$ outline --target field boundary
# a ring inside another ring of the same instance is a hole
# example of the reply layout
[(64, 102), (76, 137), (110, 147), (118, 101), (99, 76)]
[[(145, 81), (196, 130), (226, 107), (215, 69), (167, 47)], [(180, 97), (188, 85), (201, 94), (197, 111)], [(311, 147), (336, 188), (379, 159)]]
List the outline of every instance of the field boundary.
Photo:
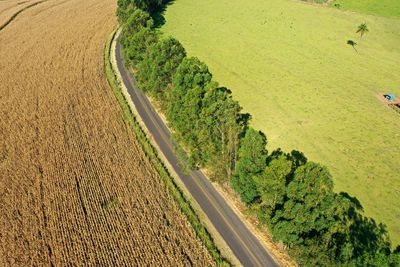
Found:
[(111, 56), (115, 51), (116, 39), (121, 31), (120, 28), (114, 30), (107, 41), (104, 51), (104, 55), (105, 73), (109, 84), (121, 108), (123, 119), (132, 129), (147, 157), (162, 179), (169, 192), (177, 202), (182, 212), (186, 217), (194, 230), (197, 236), (210, 253), (218, 266), (232, 266), (230, 265), (240, 266), (240, 263), (224, 240), (201, 209), (198, 203), (193, 199), (183, 183), (163, 155), (155, 142), (150, 136), (146, 127), (138, 114), (136, 109), (133, 103), (130, 99), (129, 94), (121, 81), (122, 79), (114, 70), (116, 67), (116, 62), (115, 55)]

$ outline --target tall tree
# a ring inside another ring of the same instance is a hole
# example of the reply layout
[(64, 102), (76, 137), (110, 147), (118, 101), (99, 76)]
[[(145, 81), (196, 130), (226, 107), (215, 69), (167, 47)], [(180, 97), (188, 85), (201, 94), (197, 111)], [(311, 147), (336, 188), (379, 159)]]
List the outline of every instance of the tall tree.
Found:
[(257, 186), (254, 176), (265, 170), (267, 153), (266, 146), (267, 141), (265, 135), (260, 132), (253, 129), (254, 128), (249, 128), (241, 141), (238, 156), (238, 160), (234, 175), (232, 178), (231, 183), (234, 190), (239, 193), (241, 200), (247, 204), (252, 203), (258, 197)]
[(161, 100), (165, 100), (165, 91), (167, 87), (171, 86), (172, 80), (178, 66), (179, 66), (186, 54), (185, 50), (181, 44), (175, 38), (168, 38), (160, 41), (151, 46), (148, 50), (139, 66), (139, 70), (137, 75), (138, 81), (142, 89), (149, 92)]
[(156, 42), (158, 38), (156, 32), (152, 29), (153, 23), (152, 19), (148, 13), (137, 8), (129, 17), (125, 22), (123, 26), (123, 32), (121, 42), (123, 50), (124, 55), (128, 63), (137, 66), (137, 64), (143, 60), (145, 54), (149, 47)]
[(120, 23), (121, 24), (125, 23), (126, 21), (129, 17), (135, 10), (136, 9), (132, 1), (130, 0), (118, 0), (117, 3), (117, 12), (116, 12), (118, 20)]
[(127, 11), (130, 9), (140, 9), (147, 12), (151, 13), (155, 11), (160, 8), (165, 1), (161, 0), (118, 0), (117, 4), (118, 6), (117, 10), (117, 14), (120, 19), (122, 19), (127, 15), (123, 13)]
[(123, 41), (123, 51), (126, 59), (128, 63), (138, 68), (138, 64), (143, 61), (145, 55), (148, 49), (154, 45), (158, 40), (158, 35), (154, 30), (147, 27), (140, 29), (137, 33), (128, 36), (124, 36)]
[(282, 209), (277, 211), (273, 219), (274, 226), (273, 231), (276, 238), (283, 241), (287, 245), (304, 244), (305, 239), (322, 237), (330, 228), (335, 221), (334, 212), (334, 207), (335, 195), (333, 192), (333, 184), (331, 176), (326, 168), (311, 162), (309, 162), (298, 168), (295, 173), (293, 179), (289, 184), (287, 190), (287, 200)]
[(161, 7), (163, 3), (163, 0), (131, 0), (135, 5), (137, 7), (143, 10), (145, 10), (151, 13), (155, 11)]
[(153, 20), (150, 15), (146, 12), (140, 9), (136, 9), (129, 17), (126, 21), (123, 27), (123, 36), (127, 36), (128, 37), (133, 35), (140, 31), (141, 29), (146, 27), (148, 28), (152, 28), (154, 24)]
[(167, 112), (168, 119), (175, 132), (175, 137), (186, 145), (190, 149), (191, 159), (195, 162), (199, 162), (201, 157), (198, 138), (200, 115), (202, 108), (202, 102), (205, 92), (210, 88), (215, 88), (216, 84), (212, 82), (212, 76), (207, 66), (196, 58), (184, 58), (182, 62), (177, 69), (173, 79), (173, 84)]
[(201, 152), (201, 160), (212, 169), (214, 178), (220, 181), (230, 180), (236, 161), (239, 142), (239, 137), (243, 132), (247, 122), (240, 112), (241, 108), (237, 101), (234, 101), (229, 90), (225, 88), (215, 88), (207, 91), (203, 98), (199, 124), (199, 141)]
[(264, 212), (267, 217), (266, 219), (269, 219), (274, 216), (276, 208), (284, 205), (287, 192), (287, 184), (290, 176), (292, 172), (292, 161), (287, 158), (287, 156), (283, 154), (272, 160), (261, 174), (257, 176), (256, 180), (258, 191), (260, 195), (261, 201), (259, 208)]

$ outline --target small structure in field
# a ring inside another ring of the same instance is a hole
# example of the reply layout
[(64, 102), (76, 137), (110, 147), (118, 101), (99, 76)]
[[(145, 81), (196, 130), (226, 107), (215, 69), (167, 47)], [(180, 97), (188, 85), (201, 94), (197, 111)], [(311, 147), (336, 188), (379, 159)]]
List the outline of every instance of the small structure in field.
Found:
[(394, 102), (396, 98), (394, 94), (388, 93), (390, 94), (384, 94), (385, 99), (386, 99), (390, 102)]
[(398, 111), (400, 112), (400, 100), (395, 95), (391, 93), (386, 93), (388, 94), (383, 94), (384, 100), (384, 101), (389, 107), (393, 108)]

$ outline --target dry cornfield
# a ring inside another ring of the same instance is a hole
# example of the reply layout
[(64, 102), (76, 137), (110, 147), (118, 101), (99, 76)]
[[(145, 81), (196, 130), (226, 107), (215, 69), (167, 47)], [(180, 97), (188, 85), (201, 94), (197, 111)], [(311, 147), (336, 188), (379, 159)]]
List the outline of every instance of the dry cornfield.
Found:
[(176, 202), (169, 194), (165, 186), (145, 155), (130, 128), (123, 120), (121, 110), (104, 76), (103, 51), (105, 42), (116, 23), (115, 16), (115, 0), (70, 0), (20, 1), (0, 0), (0, 26), (15, 16), (0, 32), (0, 266), (47, 266), (84, 265), (107, 266), (129, 265), (176, 266), (207, 266), (214, 265), (213, 259), (200, 241)]

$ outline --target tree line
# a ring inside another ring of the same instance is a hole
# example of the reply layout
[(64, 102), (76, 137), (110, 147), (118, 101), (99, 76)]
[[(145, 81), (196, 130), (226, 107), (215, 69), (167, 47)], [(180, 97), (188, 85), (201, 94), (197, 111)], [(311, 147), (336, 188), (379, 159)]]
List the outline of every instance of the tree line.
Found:
[(167, 117), (169, 125), (174, 130), (174, 137), (183, 148), (188, 155), (188, 162), (192, 168), (205, 168), (211, 173), (211, 178), (221, 183), (229, 183), (248, 207), (271, 232), (275, 241), (281, 243), (301, 266), (400, 266), (400, 247), (391, 251), (391, 242), (385, 225), (376, 223), (373, 219), (364, 216), (361, 204), (354, 198), (345, 193), (337, 193), (333, 191), (333, 179), (327, 168), (317, 163), (308, 161), (305, 155), (298, 151), (286, 153), (279, 149), (269, 153), (266, 149), (267, 139), (265, 135), (249, 126), (251, 115), (243, 112), (240, 104), (232, 98), (231, 91), (215, 82), (206, 64), (194, 57), (187, 57), (184, 47), (174, 37), (162, 38), (154, 28), (153, 14), (166, 3), (162, 0), (118, 0), (117, 17), (124, 30), (121, 41), (127, 64), (134, 68), (139, 87), (156, 100)]

